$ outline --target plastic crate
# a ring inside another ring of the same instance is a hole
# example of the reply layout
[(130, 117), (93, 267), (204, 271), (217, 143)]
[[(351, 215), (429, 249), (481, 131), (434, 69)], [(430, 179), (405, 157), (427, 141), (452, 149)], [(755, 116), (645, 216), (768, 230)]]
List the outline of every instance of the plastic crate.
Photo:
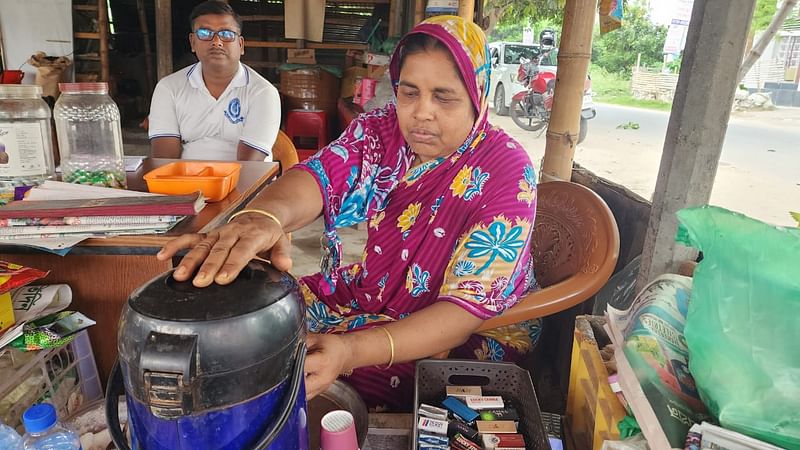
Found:
[(27, 408), (35, 403), (46, 402), (54, 404), (61, 419), (78, 411), (84, 406), (104, 397), (90, 341), (87, 332), (83, 331), (79, 333), (71, 343), (59, 348), (32, 352), (22, 352), (8, 347), (0, 353), (0, 418), (7, 424), (22, 432), (22, 415)]
[(418, 408), (421, 403), (439, 405), (446, 397), (446, 385), (481, 385), (484, 395), (498, 395), (517, 408), (520, 415), (519, 432), (524, 436), (527, 449), (550, 450), (550, 446), (530, 374), (525, 370), (513, 364), (467, 360), (421, 360), (416, 365), (414, 400), (415, 404), (412, 448), (417, 449), (417, 440), (418, 434), (417, 425), (419, 421)]

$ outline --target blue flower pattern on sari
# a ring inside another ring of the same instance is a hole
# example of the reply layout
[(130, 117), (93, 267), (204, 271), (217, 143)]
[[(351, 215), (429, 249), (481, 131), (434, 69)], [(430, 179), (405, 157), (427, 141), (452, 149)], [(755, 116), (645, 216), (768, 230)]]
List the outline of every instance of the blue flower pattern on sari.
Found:
[(472, 261), (460, 260), (455, 265), (453, 270), (453, 274), (458, 277), (462, 277), (474, 273), (476, 266)]
[(431, 206), (431, 214), (428, 221), (429, 224), (433, 223), (434, 220), (438, 212), (438, 211), (442, 204), (444, 199), (444, 195), (442, 195), (437, 198)]
[(307, 309), (307, 320), (309, 331), (318, 333), (323, 332), (340, 324), (344, 320), (341, 316), (331, 313), (327, 305), (320, 301), (314, 301)]
[(410, 269), (407, 280), (407, 288), (412, 296), (413, 297), (418, 297), (425, 293), (430, 291), (428, 286), (430, 275), (429, 271), (423, 271), (419, 265), (415, 263)]
[(500, 343), (493, 339), (489, 338), (487, 339), (488, 343), (489, 351), (488, 357), (493, 361), (502, 361), (505, 354), (505, 351)]
[(518, 250), (524, 246), (525, 241), (518, 239), (522, 232), (522, 226), (513, 226), (506, 234), (506, 227), (505, 223), (499, 221), (495, 221), (488, 227), (487, 231), (479, 230), (472, 232), (469, 237), (469, 241), (466, 243), (465, 248), (470, 250), (467, 257), (474, 258), (478, 258), (489, 255), (489, 260), (474, 273), (479, 276), (483, 271), (493, 263), (495, 259), (499, 256), (506, 262), (512, 262), (517, 258)]
[(464, 194), (464, 200), (469, 201), (482, 193), (484, 185), (490, 176), (488, 172), (482, 172), (480, 168), (476, 166), (473, 170), (470, 182)]

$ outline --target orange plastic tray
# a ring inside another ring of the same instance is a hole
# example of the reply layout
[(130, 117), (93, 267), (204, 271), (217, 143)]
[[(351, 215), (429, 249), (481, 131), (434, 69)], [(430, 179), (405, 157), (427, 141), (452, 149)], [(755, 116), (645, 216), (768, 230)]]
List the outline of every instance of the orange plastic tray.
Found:
[(209, 202), (221, 201), (237, 186), (241, 167), (239, 163), (231, 162), (193, 161), (181, 161), (167, 164), (151, 171), (144, 175), (149, 192), (174, 195), (189, 194), (200, 190)]

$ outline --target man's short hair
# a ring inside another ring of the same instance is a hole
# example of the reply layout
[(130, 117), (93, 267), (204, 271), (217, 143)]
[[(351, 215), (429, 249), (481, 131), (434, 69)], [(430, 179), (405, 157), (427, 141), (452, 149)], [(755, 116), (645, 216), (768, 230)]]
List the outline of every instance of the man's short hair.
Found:
[(194, 7), (190, 15), (190, 29), (194, 32), (194, 23), (197, 18), (204, 15), (229, 15), (233, 17), (236, 22), (239, 29), (237, 31), (241, 34), (243, 26), (242, 18), (235, 12), (229, 4), (219, 0), (207, 0)]

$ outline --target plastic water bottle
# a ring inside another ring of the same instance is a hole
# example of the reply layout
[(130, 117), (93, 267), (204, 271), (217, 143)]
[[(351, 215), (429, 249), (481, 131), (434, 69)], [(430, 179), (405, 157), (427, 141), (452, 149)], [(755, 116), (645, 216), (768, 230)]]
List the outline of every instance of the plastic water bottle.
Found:
[(16, 431), (15, 429), (5, 424), (0, 421), (0, 449), (7, 450), (23, 450), (22, 438)]
[(81, 450), (81, 445), (79, 437), (77, 433), (61, 424), (57, 420), (56, 409), (52, 405), (45, 403), (34, 405), (27, 409), (23, 415), (23, 423), (27, 433), (23, 436), (24, 450)]

